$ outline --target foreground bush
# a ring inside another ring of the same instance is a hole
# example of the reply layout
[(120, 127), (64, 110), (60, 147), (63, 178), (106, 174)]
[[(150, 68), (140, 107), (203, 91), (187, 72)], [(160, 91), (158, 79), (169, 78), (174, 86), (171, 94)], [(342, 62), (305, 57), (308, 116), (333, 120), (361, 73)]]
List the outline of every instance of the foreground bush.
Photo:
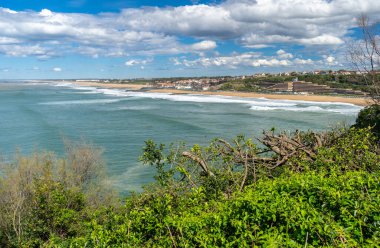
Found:
[(103, 183), (105, 178), (104, 167), (101, 157), (101, 150), (85, 144), (69, 144), (66, 148), (66, 159), (61, 159), (50, 153), (36, 154), (29, 157), (17, 155), (14, 163), (1, 165), (0, 190), (0, 245), (6, 247), (40, 247), (54, 237), (65, 239), (83, 234), (82, 222), (88, 220), (92, 210), (116, 204), (115, 194)]
[[(192, 153), (203, 159), (202, 165), (207, 166), (210, 173), (201, 170), (198, 174), (189, 172), (191, 168), (199, 168), (199, 160), (189, 157), (178, 159), (178, 153), (171, 150), (167, 155), (163, 146), (148, 142), (144, 154), (146, 161), (158, 169), (158, 185), (152, 185), (143, 193), (127, 199), (124, 211), (117, 213), (113, 211), (98, 213), (88, 225), (88, 232), (86, 236), (71, 240), (71, 245), (79, 247), (223, 247), (250, 247), (254, 246), (273, 247), (322, 247), (349, 247), (376, 246), (380, 241), (380, 211), (379, 150), (369, 129), (352, 129), (340, 132), (338, 137), (332, 134), (333, 138), (328, 144), (317, 148), (315, 155), (312, 159), (302, 152), (282, 165), (265, 171), (256, 175), (256, 180), (247, 180), (244, 171), (232, 165), (241, 158), (215, 152), (215, 145), (204, 148), (196, 146), (191, 149)], [(249, 141), (244, 141), (241, 136), (235, 143), (239, 147), (258, 153), (258, 148)], [(243, 179), (252, 182), (240, 188)], [(181, 147), (175, 146), (175, 151), (179, 151)], [(213, 154), (219, 154), (216, 161)], [(168, 162), (177, 167), (169, 167)]]
[(356, 121), (355, 127), (359, 128), (363, 128), (372, 127), (372, 131), (379, 140), (380, 140), (380, 105), (376, 104), (372, 104), (374, 105), (368, 106), (360, 111), (358, 117)]
[(142, 194), (133, 194), (126, 199), (123, 207), (110, 203), (101, 185), (100, 160), (99, 153), (78, 147), (68, 150), (67, 160), (60, 160), (50, 156), (21, 159), (3, 175), (0, 181), (0, 237), (3, 246), (48, 247), (253, 247), (374, 247), (380, 243), (380, 146), (370, 128), (362, 129), (350, 128), (321, 133), (307, 132), (297, 132), (293, 134), (266, 132), (259, 140), (263, 145), (257, 145), (251, 140), (240, 136), (231, 142), (220, 139), (214, 140), (209, 146), (203, 147), (196, 145), (190, 148), (181, 143), (167, 148), (152, 141), (146, 141), (141, 161), (157, 168), (156, 183), (146, 186)]
[(366, 245), (372, 246), (380, 243), (380, 183), (378, 174), (369, 174), (365, 172), (349, 172), (342, 175), (329, 175), (318, 173), (295, 174), (290, 177), (281, 177), (274, 180), (261, 180), (254, 186), (246, 188), (244, 192), (237, 193), (230, 199), (217, 199), (208, 201), (202, 188), (182, 196), (176, 194), (172, 192), (158, 192), (153, 196), (141, 196), (145, 201), (128, 201), (124, 215), (109, 213), (99, 221), (94, 221), (89, 224), (90, 231), (86, 237), (73, 240), (72, 244), (89, 247), (174, 247), (232, 247), (273, 246), (277, 247), (324, 246), (358, 247)]

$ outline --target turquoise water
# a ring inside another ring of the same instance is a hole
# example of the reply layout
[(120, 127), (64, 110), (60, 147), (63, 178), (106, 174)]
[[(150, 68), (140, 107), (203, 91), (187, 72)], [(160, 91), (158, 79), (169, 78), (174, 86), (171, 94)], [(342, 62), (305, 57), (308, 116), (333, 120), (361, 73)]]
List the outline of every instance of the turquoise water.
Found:
[(259, 135), (265, 128), (278, 127), (285, 130), (306, 129), (322, 130), (341, 122), (351, 123), (355, 120), (359, 107), (348, 104), (326, 103), (311, 103), (299, 101), (286, 101), (259, 99), (249, 99), (215, 96), (182, 95), (136, 92), (122, 90), (100, 89), (92, 87), (79, 87), (68, 83), (18, 82), (0, 82), (0, 153), (8, 157), (18, 149), (25, 155), (35, 151), (50, 150), (62, 155), (63, 148), (63, 137), (73, 140), (83, 139), (103, 148), (108, 170), (114, 185), (121, 191), (139, 190), (142, 184), (152, 181), (154, 170), (139, 163), (138, 158), (145, 140), (149, 139), (168, 144), (173, 141), (184, 141), (189, 144), (199, 143), (204, 144), (216, 137), (232, 138), (239, 134), (248, 136)]

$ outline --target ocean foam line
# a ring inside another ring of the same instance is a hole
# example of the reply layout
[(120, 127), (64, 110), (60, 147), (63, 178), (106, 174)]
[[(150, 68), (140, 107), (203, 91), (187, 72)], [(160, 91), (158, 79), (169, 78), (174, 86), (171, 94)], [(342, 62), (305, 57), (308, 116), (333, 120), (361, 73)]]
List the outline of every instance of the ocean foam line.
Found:
[(323, 108), (319, 106), (305, 106), (285, 107), (267, 107), (255, 106), (251, 106), (250, 108), (251, 110), (262, 111), (271, 111), (280, 110), (284, 111), (305, 112), (330, 112), (343, 114), (350, 115), (355, 115), (359, 112), (358, 111), (357, 109), (345, 108)]
[(41, 105), (71, 105), (88, 104), (100, 104), (113, 103), (118, 102), (123, 100), (125, 99), (92, 99), (90, 100), (81, 100), (63, 101), (57, 101), (38, 103)]
[(56, 86), (64, 86), (83, 91), (84, 94), (94, 93), (120, 97), (133, 97), (142, 98), (159, 99), (180, 102), (218, 103), (231, 103), (248, 105), (250, 109), (258, 111), (273, 110), (295, 111), (304, 112), (306, 111), (311, 112), (331, 112), (343, 114), (350, 114), (348, 115), (357, 114), (363, 107), (348, 103), (326, 102), (314, 102), (299, 100), (273, 100), (262, 97), (258, 98), (242, 98), (230, 96), (190, 94), (181, 94), (181, 95), (169, 93), (158, 93), (146, 92), (128, 91), (124, 89), (109, 89), (103, 88), (78, 86), (74, 84), (69, 83), (65, 84), (56, 84)]
[(233, 103), (250, 105), (254, 104), (264, 106), (295, 106), (296, 103), (289, 102), (275, 101), (258, 99), (250, 98), (240, 98), (234, 97), (213, 95), (213, 96), (208, 95), (186, 94), (180, 95), (176, 94), (164, 93), (135, 92), (126, 92), (126, 95), (131, 96), (144, 98), (159, 99), (180, 102), (188, 102), (211, 103)]
[(60, 87), (70, 87), (74, 85), (72, 83), (64, 82), (56, 82), (52, 83), (53, 86)]
[(363, 108), (353, 104), (344, 103), (316, 102), (305, 101), (291, 100), (271, 100), (262, 98), (260, 99), (248, 98), (250, 99), (243, 99), (234, 97), (220, 96), (194, 95), (191, 94), (187, 95), (180, 95), (161, 93), (143, 93), (137, 94), (133, 93), (129, 95), (143, 97), (147, 97), (157, 99), (162, 99), (174, 101), (191, 102), (216, 103), (235, 103), (249, 105), (252, 110), (256, 107), (257, 111), (261, 106), (261, 110), (271, 110), (275, 109), (279, 110), (296, 111), (308, 111), (333, 112), (345, 114), (356, 114)]
[(157, 109), (156, 107), (150, 106), (127, 106), (125, 107), (120, 107), (116, 110), (129, 110), (136, 111), (151, 110)]
[(251, 104), (255, 104), (267, 106), (294, 106), (296, 103), (287, 102), (275, 102), (267, 100), (260, 99), (254, 100), (243, 99), (234, 97), (222, 96), (213, 96), (193, 94), (180, 95), (176, 94), (164, 93), (139, 92), (133, 91), (129, 91), (117, 89), (110, 89), (91, 87), (84, 87), (78, 86), (71, 84), (61, 86), (66, 86), (78, 90), (82, 90), (87, 94), (92, 93), (96, 93), (114, 96), (121, 97), (133, 97), (144, 98), (159, 99), (173, 101), (189, 102), (212, 103), (228, 103)]

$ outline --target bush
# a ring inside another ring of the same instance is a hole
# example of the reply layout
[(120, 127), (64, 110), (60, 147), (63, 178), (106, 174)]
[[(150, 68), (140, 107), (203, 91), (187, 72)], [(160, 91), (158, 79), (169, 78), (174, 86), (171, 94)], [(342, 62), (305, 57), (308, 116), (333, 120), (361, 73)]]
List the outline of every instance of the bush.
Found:
[(232, 198), (228, 199), (223, 198), (208, 200), (203, 189), (193, 190), (187, 194), (179, 196), (169, 192), (157, 192), (149, 197), (143, 193), (144, 202), (128, 200), (126, 214), (108, 214), (105, 222), (91, 222), (91, 232), (86, 237), (75, 240), (79, 245), (86, 243), (88, 247), (100, 246), (151, 247), (231, 247), (274, 246), (278, 247), (323, 246), (330, 246), (355, 247), (376, 245), (380, 240), (380, 187), (379, 174), (369, 174), (363, 171), (356, 171), (338, 175), (332, 175), (310, 172), (302, 174), (294, 174), (290, 177), (284, 176), (274, 180), (266, 179), (261, 180), (254, 186), (250, 186), (243, 192), (236, 192)]
[(27, 247), (37, 247), (54, 238), (63, 240), (75, 236), (82, 232), (81, 223), (87, 219), (89, 212), (99, 208), (117, 204), (118, 200), (110, 187), (104, 184), (105, 175), (100, 150), (85, 144), (72, 144), (67, 150), (67, 159), (61, 159), (50, 153), (38, 154), (27, 157), (17, 155), (15, 162), (1, 165), (0, 188), (0, 245), (7, 247), (18, 247), (23, 245)]
[(375, 105), (368, 106), (360, 111), (356, 120), (356, 122), (354, 126), (358, 128), (363, 128), (372, 127), (372, 131), (377, 138), (380, 139), (380, 105), (379, 105), (373, 104)]
[[(192, 157), (180, 158), (181, 150), (177, 145), (175, 155), (170, 150), (166, 155), (163, 145), (157, 145), (151, 141), (147, 141), (142, 160), (158, 169), (158, 185), (152, 185), (141, 194), (127, 199), (123, 213), (108, 212), (105, 218), (95, 217), (89, 226), (90, 232), (84, 237), (77, 238), (71, 241), (79, 246), (86, 245), (90, 247), (98, 246), (153, 247), (248, 247), (256, 246), (272, 247), (351, 247), (374, 246), (380, 242), (380, 194), (379, 167), (380, 161), (379, 150), (369, 129), (352, 129), (325, 134), (325, 146), (318, 147), (312, 159), (304, 153), (299, 153), (280, 167), (257, 174), (257, 179), (251, 181), (241, 190), (241, 181), (245, 174), (234, 165), (242, 159), (233, 156), (241, 153), (227, 152), (236, 149), (247, 152), (256, 153), (262, 151), (250, 140), (246, 140), (241, 136), (234, 141), (236, 147), (228, 145), (221, 147), (224, 141), (215, 143), (203, 148), (196, 145), (190, 149)], [(299, 133), (299, 139), (303, 139), (309, 147), (314, 147), (317, 139), (312, 133)], [(201, 162), (212, 174), (204, 170), (193, 174)]]
[(360, 129), (352, 128), (322, 133), (306, 132), (296, 132), (290, 135), (284, 133), (266, 132), (260, 140), (264, 146), (255, 145), (252, 140), (239, 136), (230, 143), (221, 139), (213, 140), (209, 146), (203, 147), (196, 145), (189, 149), (183, 144), (166, 148), (151, 141), (146, 142), (141, 160), (157, 169), (156, 183), (146, 186), (141, 194), (134, 194), (127, 198), (123, 207), (108, 204), (103, 197), (94, 201), (93, 197), (103, 195), (90, 193), (99, 177), (97, 154), (86, 149), (72, 149), (66, 160), (58, 159), (54, 155), (37, 156), (30, 158), (21, 158), (0, 177), (0, 245), (8, 247), (16, 246), (35, 247), (39, 246), (56, 247), (292, 247), (374, 247), (380, 243), (380, 150), (370, 128)]

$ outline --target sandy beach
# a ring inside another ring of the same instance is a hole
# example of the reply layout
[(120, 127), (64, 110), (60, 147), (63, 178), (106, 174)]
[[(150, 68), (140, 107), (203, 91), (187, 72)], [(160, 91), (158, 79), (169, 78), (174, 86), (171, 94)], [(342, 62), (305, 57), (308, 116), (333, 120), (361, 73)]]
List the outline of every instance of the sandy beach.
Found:
[[(296, 100), (316, 102), (335, 102), (348, 103), (357, 105), (362, 106), (366, 106), (370, 104), (370, 100), (368, 98), (354, 97), (333, 96), (311, 95), (300, 95), (278, 94), (266, 94), (246, 92), (220, 91), (191, 91), (187, 90), (165, 89), (153, 89), (148, 92), (162, 93), (181, 94), (188, 94), (211, 95), (217, 95), (237, 97), (250, 98), (263, 98), (279, 100)], [(122, 89), (139, 90), (146, 87), (151, 87), (150, 85), (138, 84), (117, 84), (103, 83), (82, 81), (78, 82), (73, 80), (72, 83), (82, 86), (86, 86), (108, 88)]]
[(145, 87), (149, 87), (149, 85), (139, 84), (123, 84), (107, 83), (103, 83), (87, 81), (68, 81), (71, 83), (82, 86), (96, 87), (109, 88), (119, 89), (123, 89), (140, 90)]
[(335, 102), (348, 103), (362, 106), (366, 106), (370, 104), (369, 99), (365, 98), (353, 98), (338, 96), (331, 96), (309, 95), (298, 95), (276, 94), (267, 94), (253, 93), (243, 92), (221, 91), (214, 92), (208, 91), (190, 91), (170, 89), (157, 89), (149, 91), (151, 92), (163, 93), (184, 94), (192, 94), (213, 95), (232, 96), (236, 97), (253, 98), (263, 98), (279, 100), (297, 100), (317, 102)]

